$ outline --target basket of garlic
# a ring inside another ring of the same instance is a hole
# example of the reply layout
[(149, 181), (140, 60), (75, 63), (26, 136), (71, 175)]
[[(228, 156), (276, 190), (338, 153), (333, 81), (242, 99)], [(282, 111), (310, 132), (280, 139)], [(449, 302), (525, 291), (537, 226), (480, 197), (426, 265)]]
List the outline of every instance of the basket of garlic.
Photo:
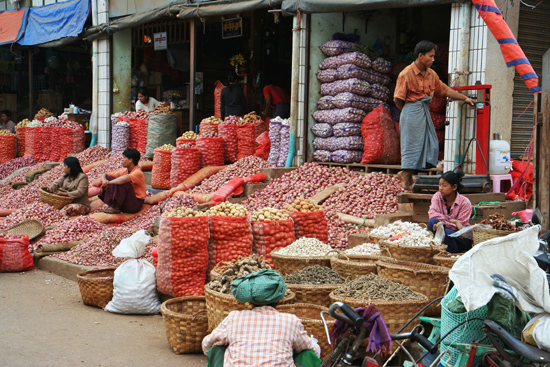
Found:
[(337, 272), (341, 276), (347, 278), (354, 279), (361, 276), (372, 273), (376, 274), (377, 270), (376, 261), (390, 259), (389, 254), (385, 249), (381, 249), (378, 244), (370, 243), (364, 243), (360, 245), (346, 250), (342, 252), (336, 257), (331, 258), (331, 268)]
[(423, 229), (412, 232), (404, 232), (392, 237), (380, 243), (380, 247), (388, 251), (394, 259), (405, 261), (417, 262), (429, 264), (434, 264), (433, 256), (442, 251), (446, 250), (447, 246), (442, 244), (433, 237), (432, 233), (426, 229)]
[(315, 238), (303, 237), (295, 241), (287, 247), (272, 251), (270, 255), (276, 270), (277, 270), (283, 275), (291, 274), (300, 269), (315, 265), (330, 267), (331, 258), (338, 255), (337, 251), (333, 249), (328, 245)]

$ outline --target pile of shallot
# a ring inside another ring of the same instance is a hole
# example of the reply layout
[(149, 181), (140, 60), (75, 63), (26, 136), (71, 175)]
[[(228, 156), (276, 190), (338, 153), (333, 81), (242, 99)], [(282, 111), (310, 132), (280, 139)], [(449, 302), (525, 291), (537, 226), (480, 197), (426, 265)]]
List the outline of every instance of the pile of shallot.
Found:
[(53, 224), (58, 224), (67, 220), (68, 218), (58, 210), (47, 204), (40, 202), (34, 202), (14, 212), (1, 221), (0, 222), (0, 230), (4, 230), (29, 219), (37, 219), (46, 227), (47, 227)]
[(286, 205), (291, 203), (298, 198), (309, 198), (324, 189), (335, 184), (348, 183), (353, 179), (358, 177), (357, 173), (341, 167), (330, 167), (322, 166), (316, 163), (305, 163), (304, 165), (288, 173), (277, 179), (273, 180), (262, 190), (249, 195), (243, 204), (249, 210), (253, 212), (266, 207), (281, 209)]
[(38, 245), (50, 244), (67, 243), (73, 241), (77, 241), (91, 237), (91, 235), (106, 228), (105, 225), (88, 216), (81, 216), (71, 220), (67, 220), (61, 223), (55, 228), (46, 232), (44, 237), (34, 244), (34, 248), (36, 249)]

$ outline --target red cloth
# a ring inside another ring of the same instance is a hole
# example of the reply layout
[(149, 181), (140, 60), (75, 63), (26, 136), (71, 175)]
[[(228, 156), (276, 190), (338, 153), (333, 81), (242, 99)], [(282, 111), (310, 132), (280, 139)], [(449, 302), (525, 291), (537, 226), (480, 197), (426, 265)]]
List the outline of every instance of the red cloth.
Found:
[(271, 104), (273, 105), (277, 105), (279, 103), (283, 102), (287, 103), (289, 102), (289, 98), (288, 96), (282, 88), (273, 85), (269, 85), (264, 87), (263, 91), (264, 97), (266, 100), (268, 96), (271, 96), (272, 100)]

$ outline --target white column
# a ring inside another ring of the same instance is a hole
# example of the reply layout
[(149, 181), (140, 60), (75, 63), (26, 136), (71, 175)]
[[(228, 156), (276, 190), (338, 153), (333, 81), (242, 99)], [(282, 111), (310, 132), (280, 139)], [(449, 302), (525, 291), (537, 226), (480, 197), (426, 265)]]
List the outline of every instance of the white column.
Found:
[[(93, 119), (92, 123), (94, 131), (97, 135), (97, 144), (110, 149), (110, 113), (111, 109), (110, 102), (111, 85), (110, 64), (110, 40), (109, 36), (103, 36), (93, 42), (93, 82), (95, 89), (93, 96)], [(97, 16), (97, 25), (108, 22), (109, 18), (109, 5), (107, 0), (94, 0), (91, 2), (96, 2)]]

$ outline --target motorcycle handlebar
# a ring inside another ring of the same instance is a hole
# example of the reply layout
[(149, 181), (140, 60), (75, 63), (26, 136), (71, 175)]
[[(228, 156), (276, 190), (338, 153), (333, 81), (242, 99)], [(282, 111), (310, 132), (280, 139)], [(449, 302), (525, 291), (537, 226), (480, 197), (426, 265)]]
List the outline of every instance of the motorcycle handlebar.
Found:
[[(334, 318), (344, 322), (353, 327), (358, 329), (364, 324), (364, 319), (360, 316), (350, 307), (342, 302), (335, 302), (330, 306), (329, 310), (329, 314)], [(340, 314), (341, 313), (336, 312), (337, 309), (340, 309), (344, 315)]]
[(391, 340), (400, 340), (409, 339), (414, 342), (415, 341), (424, 347), (428, 352), (432, 354), (437, 352), (438, 350), (437, 346), (432, 343), (425, 337), (421, 334), (414, 330), (409, 333), (395, 334), (390, 334)]

